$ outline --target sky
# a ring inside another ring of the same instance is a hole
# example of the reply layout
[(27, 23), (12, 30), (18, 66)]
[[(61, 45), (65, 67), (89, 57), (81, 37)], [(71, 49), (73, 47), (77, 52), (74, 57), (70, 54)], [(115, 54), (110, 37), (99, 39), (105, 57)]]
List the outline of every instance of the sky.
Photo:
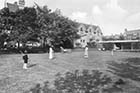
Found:
[[(140, 29), (140, 0), (25, 0), (26, 6), (33, 6), (35, 1), (39, 6), (47, 5), (51, 10), (60, 9), (63, 15), (69, 17), (69, 18), (78, 22), (86, 23), (89, 24), (96, 25), (100, 27), (104, 35), (108, 35), (124, 33), (124, 29), (126, 28), (129, 30), (131, 30)], [(5, 1), (11, 3), (13, 3), (19, 0), (0, 0), (0, 9), (4, 7), (4, 3)]]

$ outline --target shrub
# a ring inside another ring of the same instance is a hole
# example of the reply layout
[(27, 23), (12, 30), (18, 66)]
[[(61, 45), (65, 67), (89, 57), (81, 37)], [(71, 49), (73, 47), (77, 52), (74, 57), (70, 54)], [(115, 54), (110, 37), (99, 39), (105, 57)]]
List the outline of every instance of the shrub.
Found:
[(114, 92), (110, 92), (113, 91), (113, 90), (118, 92), (115, 92), (116, 93), (119, 93), (123, 91), (122, 88), (118, 87), (109, 76), (104, 74), (101, 72), (97, 70), (91, 70), (93, 71), (85, 70), (82, 71), (76, 70), (73, 72), (66, 72), (64, 75), (59, 73), (57, 75), (56, 73), (56, 78), (54, 82), (54, 84), (55, 88), (53, 89), (49, 88), (49, 84), (50, 85), (48, 81), (44, 82), (43, 88), (42, 86), (41, 88), (40, 84), (38, 84), (33, 88), (29, 91), (31, 91), (31, 93), (114, 93)]
[(91, 74), (88, 70), (84, 70), (81, 72), (80, 73), (77, 69), (74, 73), (70, 72), (68, 72), (63, 76), (59, 76), (55, 81), (55, 85), (57, 90), (61, 90), (66, 91), (70, 93), (76, 93), (82, 91), (85, 93), (90, 93), (99, 91), (101, 87), (104, 87), (104, 85), (107, 85), (112, 82), (111, 78), (106, 75), (103, 75), (103, 73), (95, 70), (91, 71), (93, 72)]

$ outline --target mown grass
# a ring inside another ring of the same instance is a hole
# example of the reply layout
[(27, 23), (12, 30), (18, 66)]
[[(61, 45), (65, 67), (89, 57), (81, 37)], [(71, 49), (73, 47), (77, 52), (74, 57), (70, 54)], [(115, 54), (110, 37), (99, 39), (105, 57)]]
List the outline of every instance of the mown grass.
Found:
[(54, 87), (53, 84), (53, 81), (55, 78), (56, 73), (60, 72), (62, 74), (68, 71), (80, 70), (85, 69), (92, 70), (96, 69), (103, 72), (108, 74), (112, 76), (115, 76), (112, 74), (108, 73), (108, 63), (112, 62), (119, 63), (126, 62), (121, 60), (128, 58), (135, 58), (135, 57), (139, 58), (139, 53), (118, 52), (115, 52), (113, 57), (112, 55), (111, 57), (111, 53), (107, 51), (106, 52), (93, 50), (95, 51), (89, 51), (89, 57), (90, 58), (86, 59), (83, 57), (84, 55), (83, 51), (78, 51), (70, 53), (63, 53), (65, 54), (57, 53), (55, 55), (55, 59), (51, 60), (48, 59), (48, 54), (29, 54), (30, 61), (29, 62), (29, 69), (27, 70), (22, 69), (23, 61), (22, 62), (22, 57), (20, 54), (0, 55), (0, 93), (21, 93), (27, 90), (30, 90), (30, 88), (34, 87), (37, 83), (42, 84), (46, 81), (49, 81), (52, 85), (51, 87)]

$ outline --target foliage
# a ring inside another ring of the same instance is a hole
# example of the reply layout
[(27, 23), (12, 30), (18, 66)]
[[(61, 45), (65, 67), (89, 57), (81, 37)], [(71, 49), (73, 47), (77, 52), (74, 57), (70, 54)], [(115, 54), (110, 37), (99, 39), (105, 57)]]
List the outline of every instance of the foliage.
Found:
[(111, 72), (117, 75), (122, 77), (127, 78), (138, 81), (140, 81), (139, 75), (140, 73), (139, 68), (139, 64), (140, 58), (130, 58), (126, 59), (123, 59), (124, 63), (120, 63), (120, 64), (116, 62), (110, 62), (108, 67), (110, 72)]
[(110, 36), (110, 37), (103, 36), (102, 39), (104, 41), (115, 40), (114, 38)]
[(88, 93), (99, 92), (104, 85), (107, 85), (112, 82), (111, 78), (106, 75), (103, 75), (103, 73), (98, 71), (93, 70), (91, 74), (88, 70), (83, 70), (81, 74), (77, 69), (74, 73), (68, 72), (64, 75), (66, 76), (64, 77), (59, 76), (55, 81), (55, 83), (56, 89), (65, 91), (71, 93), (79, 92), (83, 91), (84, 93)]
[(112, 50), (114, 46), (113, 45), (112, 43), (105, 43), (107, 44), (103, 44), (103, 46), (105, 49), (106, 50)]
[[(15, 41), (19, 43), (23, 43), (23, 44), (30, 40), (40, 42), (38, 41), (43, 41), (43, 47), (47, 45), (47, 44), (51, 45), (50, 44), (55, 46), (56, 45), (64, 45), (64, 42), (70, 41), (71, 44), (73, 44), (73, 40), (78, 37), (76, 31), (76, 23), (68, 18), (61, 15), (60, 11), (54, 11), (52, 12), (47, 6), (43, 6), (43, 8), (41, 8), (36, 4), (37, 7), (36, 8), (32, 7), (26, 7), (22, 10), (18, 10), (15, 12), (10, 12), (8, 8), (4, 8), (0, 10), (0, 33), (2, 33), (2, 31), (6, 32), (8, 34), (7, 41)], [(5, 31), (11, 31), (8, 33)]]
[(54, 84), (55, 88), (50, 88), (50, 85), (48, 81), (44, 82), (44, 86), (43, 84), (42, 88), (40, 84), (38, 84), (33, 88), (29, 91), (32, 91), (32, 93), (119, 93), (123, 91), (119, 86), (115, 85), (116, 84), (118, 83), (112, 81), (111, 77), (107, 76), (109, 75), (102, 74), (104, 73), (97, 71), (99, 70), (92, 70), (91, 72), (88, 70), (84, 70), (81, 72), (78, 70), (73, 71), (75, 72), (67, 72), (63, 75), (59, 73), (57, 75), (56, 73), (56, 78), (54, 82)]
[(25, 8), (22, 10), (20, 10), (16, 12), (15, 25), (13, 27), (11, 34), (11, 39), (12, 39), (23, 42), (24, 43), (28, 41), (31, 37), (31, 36), (35, 36), (33, 35), (38, 33), (36, 33), (37, 25), (35, 22), (36, 18), (36, 15), (37, 17), (36, 12), (34, 8)]
[(125, 40), (125, 36), (122, 34), (119, 35), (119, 40)]
[(95, 42), (91, 42), (87, 43), (88, 45), (88, 47), (93, 48), (95, 48), (97, 46)]
[(38, 14), (37, 23), (39, 24), (41, 33), (40, 35), (40, 39), (41, 37), (44, 41), (45, 43), (47, 40), (47, 44), (57, 46), (55, 45), (60, 45), (64, 44), (65, 41), (69, 40), (71, 44), (72, 42), (73, 44), (73, 39), (77, 38), (76, 27), (76, 23), (73, 21), (69, 19), (68, 18), (61, 15), (60, 10), (58, 14), (58, 11), (53, 11), (53, 13), (50, 9), (49, 10), (47, 6), (45, 6), (42, 8), (41, 8), (37, 5)]
[[(6, 40), (11, 41), (21, 42), (23, 43), (27, 42), (30, 38), (36, 34), (37, 34), (36, 31), (38, 28), (36, 27), (38, 27), (35, 21), (36, 19), (36, 10), (33, 8), (26, 8), (28, 7), (24, 8), (23, 10), (19, 10), (15, 12), (9, 12), (9, 9), (7, 8), (2, 9), (0, 14), (1, 18), (1, 25), (2, 23), (1, 29), (2, 31), (8, 34), (8, 39)], [(9, 31), (8, 33), (5, 31)]]
[(103, 41), (116, 40), (125, 40), (125, 36), (122, 34), (118, 35), (116, 35), (112, 36), (114, 35), (110, 36), (103, 36), (103, 39), (102, 37)]

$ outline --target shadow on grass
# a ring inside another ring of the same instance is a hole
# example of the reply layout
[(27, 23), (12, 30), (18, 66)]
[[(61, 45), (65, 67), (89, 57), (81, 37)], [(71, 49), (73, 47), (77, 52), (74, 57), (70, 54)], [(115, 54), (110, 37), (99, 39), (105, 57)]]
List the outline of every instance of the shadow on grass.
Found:
[(27, 67), (30, 68), (36, 66), (38, 64), (31, 64)]
[(5, 64), (0, 63), (0, 67), (4, 65)]
[(112, 62), (108, 63), (108, 68), (109, 70), (108, 71), (118, 76), (120, 76), (124, 78), (126, 78), (137, 81), (140, 81), (140, 58), (126, 58), (128, 59), (124, 59), (120, 60), (122, 61), (122, 63)]
[(82, 71), (76, 70), (73, 72), (67, 72), (63, 74), (59, 73), (58, 73), (55, 75), (56, 77), (54, 81), (54, 89), (51, 88), (50, 85), (49, 81), (44, 82), (44, 84), (43, 85), (39, 84), (37, 84), (32, 88), (29, 90), (29, 92), (25, 92), (25, 93), (29, 93), (31, 92), (32, 93), (122, 93), (123, 91), (123, 89), (119, 86), (121, 85), (116, 85), (115, 83), (110, 76), (109, 76), (104, 73), (97, 70), (91, 70), (93, 71), (85, 70)]

